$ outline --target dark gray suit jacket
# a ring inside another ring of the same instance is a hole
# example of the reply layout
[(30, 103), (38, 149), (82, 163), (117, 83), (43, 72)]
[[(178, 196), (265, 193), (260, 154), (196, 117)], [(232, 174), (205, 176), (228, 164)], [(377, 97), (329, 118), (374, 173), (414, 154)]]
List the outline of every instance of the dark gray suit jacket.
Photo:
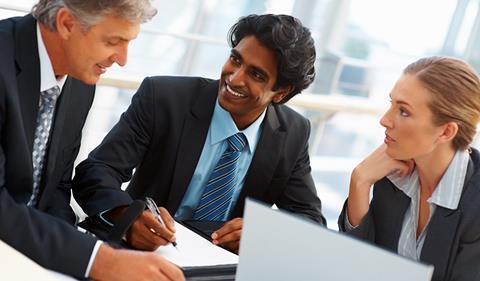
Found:
[[(433, 281), (449, 280), (454, 281), (475, 281), (480, 280), (480, 153), (472, 148), (471, 158), (468, 167), (462, 196), (457, 209), (452, 210), (438, 206), (429, 223), (421, 255), (420, 260), (435, 266)], [(364, 239), (396, 253), (404, 215), (410, 204), (410, 199), (401, 191), (394, 186), (386, 177), (375, 184), (373, 198), (370, 204), (370, 209), (360, 225), (348, 234)], [(339, 227), (341, 231), (346, 231), (344, 226), (346, 207), (346, 203), (339, 218)]]
[(67, 79), (57, 105), (55, 118), (52, 128), (44, 175), (42, 179), (38, 210), (25, 205), (32, 193), (32, 152), (37, 113), (39, 108), (40, 70), (36, 34), (36, 22), (30, 14), (22, 18), (14, 18), (0, 21), (0, 235), (0, 239), (7, 243), (45, 267), (78, 277), (83, 277), (96, 240), (79, 232), (69, 224), (53, 216), (59, 217), (70, 222), (75, 222), (75, 217), (70, 207), (70, 192), (73, 164), (79, 149), (81, 132), (94, 95), (94, 87), (86, 85), (72, 78)]
[[(131, 179), (128, 191), (132, 197), (142, 199), (146, 196), (152, 196), (159, 205), (165, 206), (172, 215), (176, 212), (184, 196), (202, 151), (211, 120), (219, 86), (217, 81), (202, 78), (184, 77), (154, 77), (145, 79), (132, 101), (131, 105), (100, 145), (77, 167), (73, 190), (76, 197), (89, 215), (128, 201), (114, 202), (107, 199), (113, 197), (108, 193), (118, 192), (121, 183)], [(276, 204), (279, 208), (303, 215), (317, 222), (325, 223), (321, 210), (321, 203), (317, 196), (311, 174), (308, 152), (308, 140), (310, 129), (308, 120), (284, 105), (269, 105), (263, 125), (263, 131), (245, 179), (244, 185), (232, 215), (234, 217), (242, 216), (246, 196), (271, 204)], [(136, 170), (135, 175), (131, 178), (134, 167)]]

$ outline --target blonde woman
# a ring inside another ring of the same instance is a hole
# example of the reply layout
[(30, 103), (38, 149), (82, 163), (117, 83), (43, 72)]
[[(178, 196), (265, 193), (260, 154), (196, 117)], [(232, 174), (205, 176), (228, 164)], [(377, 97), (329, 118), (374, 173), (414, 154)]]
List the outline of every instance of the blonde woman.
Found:
[[(480, 280), (480, 153), (469, 146), (473, 139), (480, 116), (480, 83), (477, 74), (465, 63), (457, 59), (442, 57), (422, 58), (408, 66), (390, 93), (391, 105), (379, 123), (386, 129), (384, 143), (354, 169), (351, 176), (349, 195), (339, 219), (339, 229), (415, 260), (435, 265), (433, 280)], [(373, 185), (373, 199), (369, 202), (370, 190)]]

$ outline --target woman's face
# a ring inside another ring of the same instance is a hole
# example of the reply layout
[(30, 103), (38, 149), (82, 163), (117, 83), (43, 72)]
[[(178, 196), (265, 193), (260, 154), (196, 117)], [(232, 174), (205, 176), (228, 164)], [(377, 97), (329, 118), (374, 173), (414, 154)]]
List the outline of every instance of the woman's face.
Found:
[(406, 74), (398, 80), (390, 94), (391, 100), (391, 105), (380, 121), (381, 125), (386, 128), (384, 141), (387, 145), (386, 153), (392, 158), (400, 160), (405, 160), (417, 158), (431, 153), (437, 147), (439, 139), (444, 130), (443, 126), (434, 125), (433, 120), (433, 115), (428, 105), (432, 95), (421, 83), (414, 75)]

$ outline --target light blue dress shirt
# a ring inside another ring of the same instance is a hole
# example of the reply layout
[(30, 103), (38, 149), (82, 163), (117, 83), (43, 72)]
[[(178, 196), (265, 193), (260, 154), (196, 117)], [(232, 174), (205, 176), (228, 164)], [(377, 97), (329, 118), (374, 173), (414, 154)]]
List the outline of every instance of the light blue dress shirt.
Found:
[(233, 135), (242, 132), (247, 138), (248, 144), (242, 152), (238, 161), (236, 181), (237, 185), (234, 190), (233, 196), (223, 220), (226, 221), (230, 215), (237, 201), (245, 180), (245, 176), (252, 160), (262, 129), (262, 123), (265, 117), (265, 110), (256, 121), (243, 131), (239, 131), (229, 112), (223, 109), (219, 104), (217, 99), (212, 119), (203, 149), (195, 170), (187, 190), (177, 211), (174, 216), (176, 220), (182, 220), (191, 219), (200, 201), (205, 185), (208, 180), (212, 170), (227, 147), (227, 139)]

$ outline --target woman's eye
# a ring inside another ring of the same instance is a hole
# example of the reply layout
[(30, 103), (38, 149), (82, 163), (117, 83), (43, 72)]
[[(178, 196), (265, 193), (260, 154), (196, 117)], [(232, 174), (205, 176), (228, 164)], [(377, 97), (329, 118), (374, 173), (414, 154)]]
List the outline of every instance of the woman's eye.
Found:
[(409, 112), (408, 112), (405, 110), (401, 108), (398, 110), (400, 111), (400, 115), (403, 117), (407, 117), (410, 116)]

